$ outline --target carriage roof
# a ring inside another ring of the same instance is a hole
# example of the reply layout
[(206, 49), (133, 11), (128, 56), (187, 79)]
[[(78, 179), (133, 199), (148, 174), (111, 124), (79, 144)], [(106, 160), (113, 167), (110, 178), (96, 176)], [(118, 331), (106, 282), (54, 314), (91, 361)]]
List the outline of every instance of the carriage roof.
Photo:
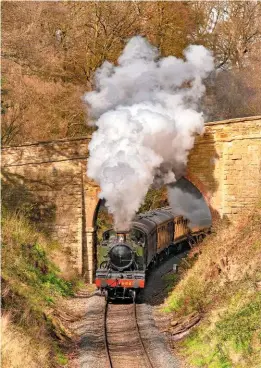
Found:
[(166, 208), (157, 209), (141, 214), (136, 215), (133, 221), (132, 222), (132, 226), (133, 226), (140, 229), (148, 234), (149, 233), (157, 226), (167, 221), (173, 220), (174, 216), (172, 212), (170, 207), (166, 207)]
[(138, 229), (142, 231), (147, 234), (151, 233), (157, 226), (167, 221), (169, 221), (174, 220), (174, 216), (176, 218), (182, 218), (182, 216), (175, 216), (171, 208), (172, 207), (163, 207), (165, 208), (160, 208), (136, 215), (131, 223), (131, 227), (134, 228)]

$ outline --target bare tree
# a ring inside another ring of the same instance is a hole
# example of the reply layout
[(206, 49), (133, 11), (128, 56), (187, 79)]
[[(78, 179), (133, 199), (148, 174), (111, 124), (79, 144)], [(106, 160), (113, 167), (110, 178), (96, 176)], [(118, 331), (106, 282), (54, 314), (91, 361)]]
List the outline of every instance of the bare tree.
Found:
[[(6, 107), (3, 112), (3, 140), (5, 144), (44, 139), (59, 138), (88, 134), (93, 131), (87, 124), (81, 96), (93, 87), (93, 76), (96, 69), (106, 60), (116, 62), (128, 38), (138, 34), (145, 36), (158, 48), (163, 56), (174, 55), (182, 58), (184, 48), (193, 43), (206, 45), (214, 53), (217, 69), (231, 71), (231, 78), (222, 79), (220, 73), (215, 83), (216, 88), (223, 85), (226, 80), (241, 80), (238, 72), (239, 68), (242, 74), (247, 75), (246, 68), (252, 69), (252, 74), (257, 74), (259, 63), (255, 61), (258, 54), (258, 47), (260, 40), (260, 2), (250, 1), (235, 2), (225, 1), (204, 2), (200, 1), (190, 2), (147, 2), (131, 1), (127, 2), (2, 2), (3, 13), (2, 22), (2, 72), (4, 79), (4, 89), (8, 92), (2, 95), (2, 105)], [(251, 96), (247, 100), (252, 112), (257, 111), (257, 90), (255, 81), (249, 77), (242, 77)], [(216, 98), (221, 101), (217, 96), (213, 84), (208, 88), (209, 100)], [(224, 116), (233, 115), (234, 108), (225, 108)], [(215, 112), (210, 113), (218, 119), (218, 104)], [(245, 108), (245, 112), (237, 110), (237, 114), (246, 114), (250, 110)]]
[(261, 38), (261, 25), (260, 21), (261, 15), (261, 3), (258, 1), (224, 1), (220, 2), (196, 2), (192, 4), (195, 12), (195, 20), (198, 24), (197, 31), (193, 36), (193, 41), (200, 42), (204, 44), (213, 51), (216, 59), (216, 68), (226, 69), (235, 66), (241, 68), (247, 64), (247, 59), (249, 54)]

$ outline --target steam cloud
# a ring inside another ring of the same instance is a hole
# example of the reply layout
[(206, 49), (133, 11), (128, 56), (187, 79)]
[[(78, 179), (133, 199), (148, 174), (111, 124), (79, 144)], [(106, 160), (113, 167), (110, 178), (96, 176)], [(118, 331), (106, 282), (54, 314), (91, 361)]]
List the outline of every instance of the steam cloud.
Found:
[(115, 228), (122, 230), (129, 228), (130, 222), (143, 201), (148, 190), (152, 184), (158, 186), (174, 182), (181, 177), (186, 167), (189, 150), (194, 146), (194, 135), (203, 133), (204, 123), (203, 113), (198, 111), (198, 104), (205, 91), (202, 81), (213, 69), (213, 57), (207, 49), (199, 45), (191, 45), (184, 51), (185, 61), (172, 56), (159, 58), (158, 50), (154, 47), (144, 38), (137, 36), (130, 39), (119, 58), (116, 66), (106, 61), (96, 72), (95, 78), (96, 90), (85, 94), (84, 99), (88, 103), (91, 115), (99, 129), (94, 133), (89, 146), (90, 154), (87, 173), (89, 177), (94, 179), (101, 187), (100, 197), (105, 198), (108, 209), (114, 216)]

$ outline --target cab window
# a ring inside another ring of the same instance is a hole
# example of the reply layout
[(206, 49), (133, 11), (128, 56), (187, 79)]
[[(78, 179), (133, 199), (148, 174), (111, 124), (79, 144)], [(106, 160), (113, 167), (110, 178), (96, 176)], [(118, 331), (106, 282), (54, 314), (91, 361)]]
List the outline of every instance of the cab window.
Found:
[(135, 242), (137, 244), (141, 245), (141, 246), (145, 245), (145, 234), (141, 231), (137, 229), (132, 229), (130, 234), (131, 240)]
[(103, 241), (108, 241), (114, 238), (116, 238), (116, 232), (112, 229), (110, 230), (108, 230), (103, 233)]

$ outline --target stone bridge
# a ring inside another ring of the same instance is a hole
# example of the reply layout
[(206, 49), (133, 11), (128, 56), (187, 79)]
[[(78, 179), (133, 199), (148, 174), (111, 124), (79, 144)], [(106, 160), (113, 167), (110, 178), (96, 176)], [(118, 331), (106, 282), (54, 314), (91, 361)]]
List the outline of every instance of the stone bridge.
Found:
[[(86, 176), (86, 168), (88, 157), (88, 144), (90, 137), (77, 138), (33, 143), (17, 146), (3, 147), (2, 152), (3, 199), (13, 208), (28, 207), (42, 228), (61, 243), (67, 252), (66, 258), (60, 260), (60, 265), (63, 271), (67, 273), (76, 272), (85, 276), (87, 281), (92, 282), (95, 268), (96, 252), (95, 240), (96, 236), (95, 226), (99, 204), (99, 187)], [(261, 191), (261, 116), (222, 121), (206, 124), (204, 136), (197, 137), (195, 146), (189, 157), (186, 177), (200, 190), (207, 202), (214, 218), (226, 216), (230, 221), (236, 221), (240, 215), (242, 209), (251, 207), (260, 199)], [(5, 190), (8, 185), (9, 191)]]

